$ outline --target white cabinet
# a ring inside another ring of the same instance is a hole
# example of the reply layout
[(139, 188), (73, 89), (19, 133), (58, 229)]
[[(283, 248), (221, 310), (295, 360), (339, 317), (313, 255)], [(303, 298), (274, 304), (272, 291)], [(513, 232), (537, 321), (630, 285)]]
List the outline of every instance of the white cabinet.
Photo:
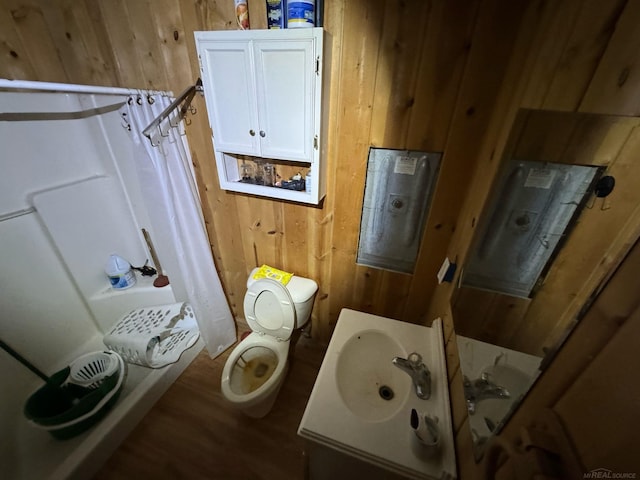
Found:
[[(320, 168), (322, 139), (321, 105), (322, 98), (323, 28), (311, 29), (226, 31), (195, 32), (195, 35), (221, 188), (229, 190), (308, 203), (317, 204), (324, 195), (324, 169)], [(240, 170), (249, 161), (255, 171), (262, 169), (264, 164), (270, 165), (279, 177), (274, 179), (275, 186), (266, 186), (255, 182)], [(303, 177), (310, 172), (311, 192), (285, 189), (280, 185), (291, 186), (290, 176), (297, 173)]]

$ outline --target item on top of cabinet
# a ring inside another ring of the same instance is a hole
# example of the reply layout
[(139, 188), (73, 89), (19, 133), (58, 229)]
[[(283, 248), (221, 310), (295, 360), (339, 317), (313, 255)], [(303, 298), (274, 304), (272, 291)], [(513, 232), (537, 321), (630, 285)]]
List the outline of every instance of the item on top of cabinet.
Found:
[(241, 30), (246, 30), (250, 29), (248, 5), (246, 0), (235, 0), (235, 9), (238, 26), (239, 26)]
[(136, 277), (134, 272), (131, 267), (130, 263), (116, 254), (111, 254), (105, 266), (105, 272), (109, 279), (112, 288), (116, 290), (123, 290), (132, 287), (136, 282)]
[(315, 0), (292, 0), (287, 2), (287, 28), (309, 28), (315, 26)]
[(286, 28), (286, 0), (266, 0), (267, 20), (268, 29), (282, 29)]

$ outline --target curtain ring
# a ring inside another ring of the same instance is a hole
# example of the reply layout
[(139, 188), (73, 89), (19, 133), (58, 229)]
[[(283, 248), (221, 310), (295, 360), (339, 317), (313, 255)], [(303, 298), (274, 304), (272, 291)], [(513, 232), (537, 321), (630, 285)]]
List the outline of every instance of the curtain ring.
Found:
[(147, 102), (151, 105), (153, 105), (155, 102), (155, 100), (150, 93), (149, 95), (148, 93), (147, 98)]
[(139, 95), (138, 94), (136, 101), (136, 102), (138, 105), (142, 105), (142, 97)]
[(127, 103), (131, 106), (133, 103), (133, 97), (130, 96), (128, 99)]
[(131, 126), (127, 119), (127, 115), (126, 112), (122, 112), (124, 113), (121, 113), (121, 116), (123, 123), (121, 123), (122, 127), (128, 131), (131, 131)]

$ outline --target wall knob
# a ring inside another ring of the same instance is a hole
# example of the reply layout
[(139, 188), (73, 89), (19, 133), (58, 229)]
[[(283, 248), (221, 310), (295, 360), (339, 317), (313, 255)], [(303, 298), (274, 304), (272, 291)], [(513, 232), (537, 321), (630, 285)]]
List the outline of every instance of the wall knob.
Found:
[(404, 202), (402, 200), (398, 199), (394, 199), (391, 203), (391, 204), (394, 208), (399, 209), (403, 207), (404, 206)]

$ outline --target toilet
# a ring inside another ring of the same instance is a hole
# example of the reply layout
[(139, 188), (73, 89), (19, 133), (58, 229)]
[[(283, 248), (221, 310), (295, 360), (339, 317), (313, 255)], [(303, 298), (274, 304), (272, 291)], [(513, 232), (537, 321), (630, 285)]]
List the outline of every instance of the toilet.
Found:
[(254, 268), (249, 276), (244, 303), (245, 318), (252, 332), (235, 347), (229, 356), (222, 371), (221, 390), (227, 401), (250, 417), (259, 418), (264, 416), (271, 410), (287, 372), (291, 336), (294, 330), (302, 328), (309, 321), (314, 300), (318, 287), (315, 281), (294, 275), (285, 286), (281, 282), (266, 278), (257, 280), (253, 278), (258, 269)]

